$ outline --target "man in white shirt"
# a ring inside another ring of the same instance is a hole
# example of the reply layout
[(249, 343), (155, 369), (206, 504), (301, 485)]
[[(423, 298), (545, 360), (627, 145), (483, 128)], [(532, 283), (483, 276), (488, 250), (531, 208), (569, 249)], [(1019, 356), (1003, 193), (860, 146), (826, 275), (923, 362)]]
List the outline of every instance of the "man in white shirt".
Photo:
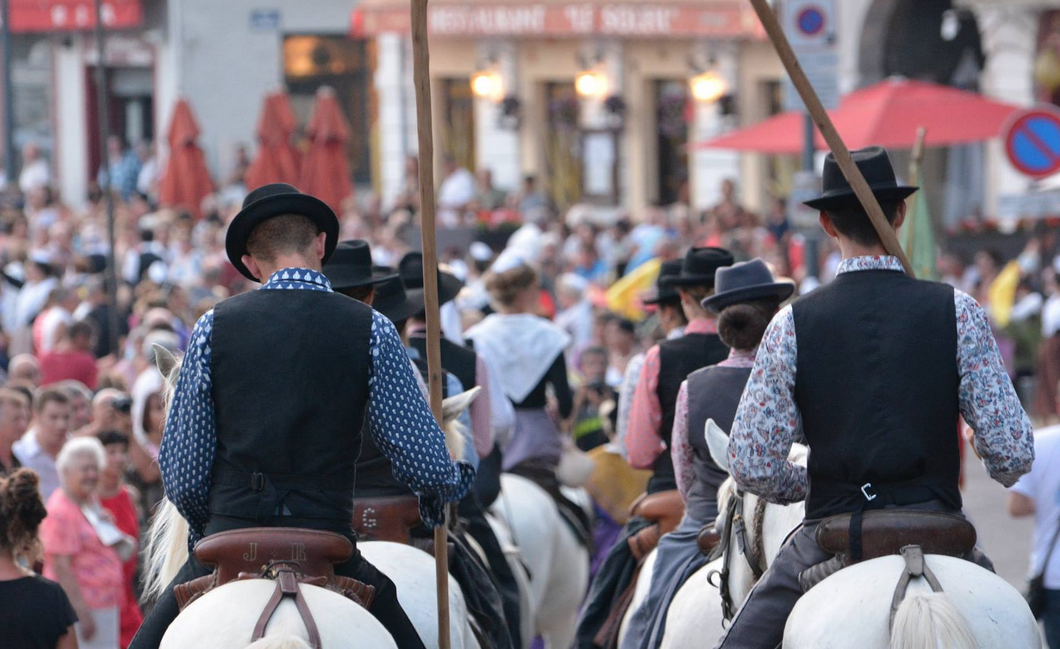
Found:
[(23, 467), (34, 470), (40, 478), (40, 489), (42, 498), (45, 502), (60, 485), (56, 462), (57, 456), (67, 440), (70, 421), (70, 399), (56, 387), (41, 389), (36, 395), (34, 406), (35, 412), (34, 427), (13, 446), (14, 453)]
[(30, 142), (23, 147), (22, 154), (23, 161), (22, 170), (19, 176), (19, 187), (23, 194), (27, 195), (36, 190), (48, 186), (50, 182), (50, 169), (47, 162), (43, 157), (38, 146), (34, 143)]
[(457, 165), (455, 159), (447, 155), (444, 160), (444, 168), (446, 175), (439, 189), (438, 198), (439, 215), (444, 226), (454, 227), (459, 225), (465, 209), (477, 197), (477, 182), (473, 173), (468, 170)]
[[(1021, 477), (1017, 483), (1011, 487), (1008, 505), (1009, 514), (1015, 517), (1035, 515), (1035, 528), (1031, 558), (1030, 575), (1038, 575), (1044, 571), (1044, 586), (1046, 594), (1046, 607), (1042, 618), (1049, 647), (1060, 647), (1060, 552), (1052, 547), (1057, 544), (1060, 521), (1060, 425), (1034, 431), (1035, 460), (1030, 472)], [(1045, 558), (1051, 554), (1047, 563)]]

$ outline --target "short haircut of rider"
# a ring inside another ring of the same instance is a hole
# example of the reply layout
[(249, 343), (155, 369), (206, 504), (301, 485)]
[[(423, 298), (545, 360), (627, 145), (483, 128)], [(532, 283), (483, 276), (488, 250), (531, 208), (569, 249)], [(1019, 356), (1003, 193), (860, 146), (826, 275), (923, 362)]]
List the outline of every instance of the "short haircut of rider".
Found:
[[(845, 206), (828, 208), (822, 211), (827, 213), (836, 231), (857, 244), (865, 246), (879, 245), (880, 239), (864, 208), (859, 203), (852, 203)], [(893, 225), (897, 217), (899, 206), (904, 200), (898, 199), (896, 200), (882, 200), (878, 202), (888, 223)]]
[(320, 230), (308, 217), (296, 214), (287, 214), (268, 219), (254, 227), (247, 240), (246, 249), (251, 256), (272, 264), (281, 255), (302, 253), (310, 246)]

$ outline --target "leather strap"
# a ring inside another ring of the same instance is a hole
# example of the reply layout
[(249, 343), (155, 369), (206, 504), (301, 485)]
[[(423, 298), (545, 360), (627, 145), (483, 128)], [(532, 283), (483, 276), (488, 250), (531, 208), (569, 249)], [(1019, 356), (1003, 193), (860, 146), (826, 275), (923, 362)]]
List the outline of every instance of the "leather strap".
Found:
[(921, 546), (911, 545), (901, 548), (901, 555), (905, 561), (904, 570), (893, 595), (889, 620), (889, 629), (893, 627), (895, 615), (905, 597), (909, 583), (912, 579), (922, 577), (927, 581), (933, 592), (943, 592), (942, 586), (927, 564)]
[(318, 628), (306, 602), (294, 571), (289, 568), (282, 568), (276, 572), (276, 588), (266, 605), (255, 626), (252, 637), (252, 642), (262, 639), (265, 634), (266, 627), (280, 604), (285, 597), (292, 597), (306, 628), (310, 646), (314, 649), (322, 649)]

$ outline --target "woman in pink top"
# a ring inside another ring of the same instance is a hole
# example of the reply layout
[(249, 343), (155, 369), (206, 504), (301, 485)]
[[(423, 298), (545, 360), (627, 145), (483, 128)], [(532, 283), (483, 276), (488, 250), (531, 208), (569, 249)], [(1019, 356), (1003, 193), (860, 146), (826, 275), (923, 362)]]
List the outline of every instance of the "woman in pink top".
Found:
[[(47, 502), (48, 515), (41, 525), (41, 537), (45, 552), (44, 575), (62, 585), (80, 619), (76, 627), (80, 649), (117, 649), (119, 644), (119, 610), (123, 596), (123, 578), (121, 562), (116, 550), (104, 543), (100, 535), (110, 529), (116, 530), (99, 503), (97, 488), (100, 471), (105, 462), (103, 446), (95, 438), (80, 438), (69, 441), (58, 456), (57, 465), (62, 487), (54, 492)], [(106, 542), (113, 543), (121, 536), (119, 531), (116, 538), (108, 538)], [(90, 522), (89, 517), (97, 521), (96, 527)]]

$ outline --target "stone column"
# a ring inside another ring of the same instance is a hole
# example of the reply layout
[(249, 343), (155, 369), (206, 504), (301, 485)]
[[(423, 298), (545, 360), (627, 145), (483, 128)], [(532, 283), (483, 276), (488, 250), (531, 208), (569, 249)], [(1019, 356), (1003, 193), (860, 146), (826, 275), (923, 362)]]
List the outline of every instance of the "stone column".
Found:
[(378, 104), (380, 171), (380, 188), (382, 204), (386, 207), (390, 207), (401, 191), (404, 181), (405, 157), (416, 152), (415, 121), (409, 119), (410, 111), (414, 117), (415, 103), (409, 70), (411, 59), (408, 55), (407, 38), (394, 32), (377, 35), (377, 66), (374, 76)]
[[(691, 196), (692, 208), (696, 210), (706, 209), (721, 200), (720, 185), (725, 178), (737, 179), (740, 175), (740, 158), (737, 152), (718, 149), (693, 149), (689, 154)], [(737, 126), (735, 116), (723, 116), (719, 103), (708, 104), (696, 102), (690, 135), (690, 145), (719, 136)], [(712, 51), (717, 71), (726, 81), (729, 93), (739, 95), (741, 90), (738, 86), (739, 49), (736, 43), (717, 44)]]
[(86, 80), (86, 62), (83, 55), (84, 50), (82, 36), (72, 34), (69, 46), (56, 45), (53, 52), (54, 74), (55, 140), (53, 167), (57, 174), (61, 196), (66, 203), (75, 206), (83, 205), (87, 195), (88, 165), (88, 129), (95, 129), (98, 125), (86, 123), (86, 102), (94, 102), (96, 98), (87, 96)]
[(501, 100), (508, 96), (518, 97), (522, 104), (524, 119), (527, 98), (519, 96), (518, 69), (515, 43), (510, 41), (502, 43), (488, 43), (481, 45), (479, 59), (483, 61), (491, 60), (493, 68), (500, 80), (501, 88), (495, 97), (476, 97), (474, 110), (476, 159), (480, 168), (489, 169), (492, 173), (494, 187), (511, 192), (520, 190), (520, 168), (519, 130), (506, 127), (501, 124)]

